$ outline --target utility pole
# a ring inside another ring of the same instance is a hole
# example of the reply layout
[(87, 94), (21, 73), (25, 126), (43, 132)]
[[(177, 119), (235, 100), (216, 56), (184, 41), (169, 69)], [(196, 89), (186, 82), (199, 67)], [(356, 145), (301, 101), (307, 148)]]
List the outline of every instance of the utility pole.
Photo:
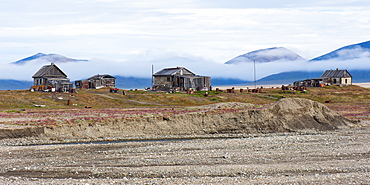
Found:
[(153, 79), (154, 69), (154, 65), (152, 63), (152, 71), (151, 80), (152, 78), (151, 83), (152, 88), (154, 84), (154, 77)]
[(254, 87), (256, 90), (256, 70), (255, 59), (253, 59), (254, 63)]

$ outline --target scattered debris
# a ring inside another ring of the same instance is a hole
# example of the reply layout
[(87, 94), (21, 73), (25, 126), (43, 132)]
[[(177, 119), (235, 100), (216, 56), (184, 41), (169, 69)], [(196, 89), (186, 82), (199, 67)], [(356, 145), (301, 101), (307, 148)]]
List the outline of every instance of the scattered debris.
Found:
[(110, 93), (118, 93), (118, 88), (112, 88), (111, 90), (110, 88)]

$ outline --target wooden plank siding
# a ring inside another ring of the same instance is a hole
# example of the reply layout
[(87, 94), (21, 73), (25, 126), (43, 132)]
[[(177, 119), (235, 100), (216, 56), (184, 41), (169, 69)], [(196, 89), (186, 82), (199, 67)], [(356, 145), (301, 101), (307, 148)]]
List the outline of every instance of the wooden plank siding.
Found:
[(72, 90), (73, 89), (73, 85), (67, 77), (67, 75), (59, 68), (53, 63), (50, 64), (52, 65), (46, 65), (41, 67), (32, 77), (34, 80), (34, 86), (31, 87), (32, 90), (43, 91), (51, 91), (64, 92), (68, 92)]
[(203, 76), (195, 75), (194, 73), (187, 69), (183, 67), (177, 67), (175, 68), (166, 68), (161, 70), (154, 74), (153, 75), (154, 84), (152, 88), (154, 89), (152, 90), (171, 91), (183, 91), (191, 89), (196, 90), (211, 90), (211, 78), (207, 76)]

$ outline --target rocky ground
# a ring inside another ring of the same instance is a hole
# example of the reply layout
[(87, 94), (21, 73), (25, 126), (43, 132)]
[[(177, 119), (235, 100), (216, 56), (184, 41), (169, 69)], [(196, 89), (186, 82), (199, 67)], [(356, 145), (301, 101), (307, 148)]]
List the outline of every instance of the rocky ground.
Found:
[[(248, 109), (244, 111), (202, 112), (202, 108), (196, 113), (158, 117), (147, 117), (92, 124), (69, 125), (61, 127), (36, 127), (4, 126), (0, 135), (0, 184), (370, 184), (370, 122), (357, 122), (348, 120), (319, 103), (302, 99), (284, 99), (263, 109)], [(230, 103), (213, 105), (217, 107), (236, 105)]]
[(23, 146), (7, 146), (4, 142), (0, 146), (0, 184), (370, 184), (370, 127), (364, 123), (362, 127), (310, 133), (293, 133), (249, 134), (240, 135), (236, 138), (224, 138), (177, 140), (140, 141), (85, 144), (66, 144)]

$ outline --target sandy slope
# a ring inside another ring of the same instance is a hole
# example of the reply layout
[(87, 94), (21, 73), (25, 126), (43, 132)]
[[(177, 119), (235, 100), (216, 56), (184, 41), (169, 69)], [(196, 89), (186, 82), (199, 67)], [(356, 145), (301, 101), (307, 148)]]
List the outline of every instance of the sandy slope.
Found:
[[(113, 119), (95, 123), (86, 122), (82, 122), (77, 125), (67, 125), (51, 127), (37, 127), (33, 128), (25, 127), (22, 131), (22, 128), (16, 128), (0, 129), (0, 138), (13, 138), (25, 136), (32, 136), (38, 138), (40, 142), (47, 141), (51, 141), (65, 142), (72, 139), (78, 140), (82, 139), (89, 140), (95, 140), (98, 138), (113, 138), (117, 140), (128, 138), (155, 138), (172, 136), (177, 137), (181, 137), (194, 135), (215, 134), (237, 134), (241, 133), (246, 134), (262, 133), (285, 132), (297, 132), (307, 130), (318, 131), (331, 130), (343, 127), (351, 126), (355, 123), (346, 119), (339, 114), (329, 109), (322, 104), (310, 100), (297, 98), (286, 98), (267, 106), (262, 109), (248, 108), (251, 104), (244, 104), (245, 109), (235, 111), (228, 109), (220, 109), (215, 112), (209, 111), (203, 112), (200, 106), (198, 112), (191, 112), (186, 114), (172, 115), (166, 116), (140, 117), (129, 119)], [(237, 103), (222, 103), (210, 105), (216, 108), (227, 105), (234, 107)], [(205, 110), (213, 110), (210, 106)]]

